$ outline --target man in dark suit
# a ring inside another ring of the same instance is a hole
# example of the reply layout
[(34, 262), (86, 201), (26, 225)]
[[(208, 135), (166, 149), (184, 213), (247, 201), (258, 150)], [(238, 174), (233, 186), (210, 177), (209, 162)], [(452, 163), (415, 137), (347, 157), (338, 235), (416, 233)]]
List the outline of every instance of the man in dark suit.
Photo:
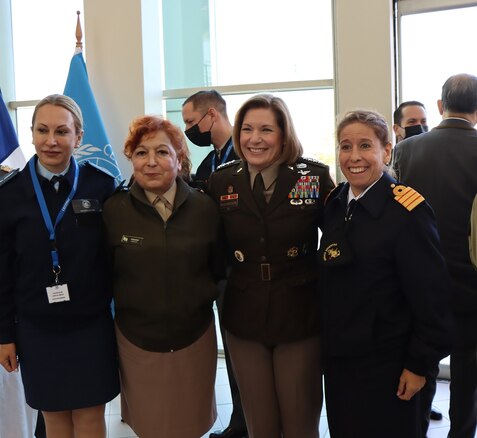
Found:
[(466, 74), (458, 74), (449, 78), (444, 84), (442, 90), (442, 98), (437, 103), (443, 119), (439, 125), (429, 132), (403, 140), (396, 149), (395, 163), (400, 179), (420, 192), (430, 204), (435, 212), (444, 255), (453, 281), (452, 301), (456, 322), (456, 330), (450, 363), (451, 377), (450, 410), (451, 424), (449, 438), (474, 438), (477, 426), (477, 273), (470, 262), (468, 239), (469, 221), (473, 199), (477, 191), (477, 131), (473, 128), (477, 121), (477, 77)]
[[(200, 147), (209, 147), (212, 143), (213, 149), (204, 159), (198, 167), (190, 185), (206, 190), (209, 178), (219, 165), (237, 159), (233, 146), (232, 137), (232, 126), (229, 121), (226, 108), (226, 103), (222, 96), (215, 90), (205, 90), (195, 93), (184, 101), (182, 109), (183, 120), (185, 124), (185, 134), (191, 142)], [(221, 324), (221, 330), (227, 371), (232, 399), (233, 409), (228, 427), (223, 430), (210, 434), (210, 438), (241, 438), (247, 436), (247, 430), (238, 387), (234, 374), (226, 341), (225, 332)], [(221, 283), (218, 303), (220, 320), (222, 320), (222, 304), (225, 285)]]

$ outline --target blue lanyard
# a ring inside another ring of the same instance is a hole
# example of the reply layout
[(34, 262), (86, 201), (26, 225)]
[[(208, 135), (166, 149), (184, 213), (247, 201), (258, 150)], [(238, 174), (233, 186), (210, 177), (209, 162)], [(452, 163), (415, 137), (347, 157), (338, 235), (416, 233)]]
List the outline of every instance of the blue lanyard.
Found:
[(57, 226), (62, 219), (77, 190), (79, 174), (78, 165), (73, 156), (71, 160), (74, 166), (74, 179), (73, 186), (68, 196), (60, 210), (56, 218), (55, 224), (53, 225), (38, 178), (35, 167), (35, 156), (29, 162), (29, 168), (35, 192), (45, 224), (49, 233), (49, 236), (52, 247), (51, 254), (53, 266), (53, 271), (56, 275), (56, 282), (58, 282), (58, 275), (61, 270), (58, 253), (56, 246), (56, 235), (55, 231)]
[[(226, 150), (222, 160), (221, 160), (220, 164), (227, 162), (227, 159), (231, 151), (233, 146), (232, 142), (230, 142)], [(212, 164), (211, 168), (212, 172), (214, 172), (216, 168), (216, 155), (215, 152), (212, 158)]]

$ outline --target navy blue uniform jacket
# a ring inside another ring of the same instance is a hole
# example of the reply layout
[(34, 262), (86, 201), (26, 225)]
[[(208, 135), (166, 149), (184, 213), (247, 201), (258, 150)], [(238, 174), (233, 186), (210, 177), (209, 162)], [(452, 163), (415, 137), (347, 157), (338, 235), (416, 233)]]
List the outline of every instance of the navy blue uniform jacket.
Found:
[[(80, 164), (78, 188), (74, 199), (89, 199), (94, 206), (82, 213), (75, 213), (72, 204), (69, 205), (63, 218), (57, 228), (57, 245), (61, 270), (59, 281), (68, 285), (71, 301), (48, 304), (46, 288), (54, 283), (49, 236), (34, 190), (28, 166), (0, 188), (0, 204), (2, 208), (0, 222), (0, 343), (15, 342), (15, 318), (25, 318), (46, 328), (73, 327), (85, 318), (98, 316), (108, 309), (112, 294), (104, 266), (105, 261), (101, 209), (103, 202), (114, 191), (114, 178), (88, 164)], [(73, 181), (73, 166), (71, 166), (57, 194), (45, 178), (38, 176), (53, 222), (59, 209), (71, 189)]]
[[(344, 231), (344, 242), (342, 236), (349, 184), (341, 184), (332, 193), (326, 205), (323, 232), (319, 253), (323, 266), (322, 314), (323, 328), (322, 337), (326, 355), (334, 357), (355, 357), (369, 355), (386, 355), (402, 359), (406, 368), (418, 375), (425, 375), (444, 357), (450, 352), (452, 329), (452, 318), (450, 310), (451, 283), (441, 251), (434, 214), (425, 200), (410, 211), (395, 200), (394, 185), (399, 183), (385, 173), (382, 178), (358, 201)], [(333, 258), (326, 256), (324, 251), (335, 243)]]

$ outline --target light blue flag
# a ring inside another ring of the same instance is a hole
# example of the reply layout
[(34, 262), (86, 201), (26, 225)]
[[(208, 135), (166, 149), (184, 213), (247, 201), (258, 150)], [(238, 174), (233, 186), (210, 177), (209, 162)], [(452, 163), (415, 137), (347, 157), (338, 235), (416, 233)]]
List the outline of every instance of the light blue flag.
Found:
[(66, 85), (63, 93), (75, 100), (80, 107), (82, 111), (84, 122), (84, 129), (83, 144), (75, 151), (75, 157), (78, 162), (87, 160), (104, 169), (115, 177), (118, 185), (122, 179), (121, 174), (103, 124), (92, 90), (89, 83), (86, 65), (81, 52), (74, 54), (71, 62)]
[(19, 145), (17, 137), (13, 124), (6, 106), (4, 102), (2, 94), (0, 89), (0, 164), (9, 157)]

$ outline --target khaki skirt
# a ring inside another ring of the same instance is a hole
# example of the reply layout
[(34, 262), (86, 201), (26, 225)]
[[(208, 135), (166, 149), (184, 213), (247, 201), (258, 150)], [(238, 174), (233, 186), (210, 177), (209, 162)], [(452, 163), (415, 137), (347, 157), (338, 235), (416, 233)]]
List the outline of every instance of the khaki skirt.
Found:
[(212, 428), (217, 416), (214, 389), (217, 360), (217, 344), (214, 321), (205, 333), (193, 344), (183, 349), (172, 352), (148, 352), (134, 345), (126, 339), (116, 325), (116, 329), (120, 364), (122, 417), (140, 438), (199, 438)]

